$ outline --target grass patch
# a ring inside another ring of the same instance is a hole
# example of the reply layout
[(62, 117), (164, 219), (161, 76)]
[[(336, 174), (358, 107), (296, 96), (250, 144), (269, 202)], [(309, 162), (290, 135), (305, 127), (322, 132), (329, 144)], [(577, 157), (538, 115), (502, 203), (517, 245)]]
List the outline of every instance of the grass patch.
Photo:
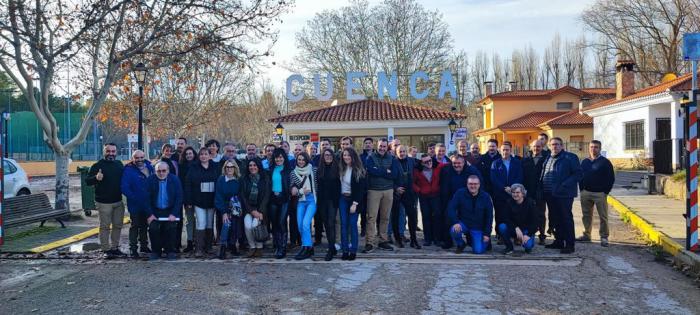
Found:
[(685, 181), (686, 177), (686, 171), (684, 170), (677, 172), (670, 177), (673, 182), (680, 182)]
[(56, 226), (39, 226), (34, 228), (11, 235), (7, 235), (5, 238), (6, 241), (12, 241), (20, 239), (31, 236), (43, 234), (51, 232), (56, 230), (60, 227)]

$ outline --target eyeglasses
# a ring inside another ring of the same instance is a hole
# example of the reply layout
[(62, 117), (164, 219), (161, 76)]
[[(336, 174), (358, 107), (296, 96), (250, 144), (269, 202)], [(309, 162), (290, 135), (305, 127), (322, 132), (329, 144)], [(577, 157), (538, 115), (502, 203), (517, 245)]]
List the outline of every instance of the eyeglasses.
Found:
[(427, 160), (429, 161), (422, 161), (422, 164), (432, 164), (432, 160)]

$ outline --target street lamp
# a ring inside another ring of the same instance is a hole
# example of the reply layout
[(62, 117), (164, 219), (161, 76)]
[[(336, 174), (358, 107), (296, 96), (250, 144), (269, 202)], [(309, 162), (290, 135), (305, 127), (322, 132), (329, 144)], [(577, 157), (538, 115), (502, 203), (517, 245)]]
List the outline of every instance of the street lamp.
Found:
[(276, 133), (281, 140), (281, 141), (283, 140), (282, 135), (283, 137), (284, 128), (281, 123), (278, 123), (276, 127), (275, 128)]
[(138, 149), (143, 151), (143, 109), (142, 105), (143, 95), (143, 87), (145, 83), (147, 72), (147, 70), (144, 64), (140, 62), (136, 66), (133, 70), (136, 80), (139, 85), (139, 97), (138, 120)]
[(11, 118), (11, 114), (9, 112), (5, 111), (4, 111), (2, 115), (2, 119), (4, 120), (4, 129), (3, 133), (4, 141), (4, 154), (5, 158), (9, 158), (9, 149), (8, 142), (9, 144), (8, 135), (8, 128), (9, 122)]
[(457, 124), (454, 119), (455, 118), (451, 118), (450, 122), (448, 123), (448, 127), (451, 133), (451, 140), (453, 135), (456, 130), (457, 126)]

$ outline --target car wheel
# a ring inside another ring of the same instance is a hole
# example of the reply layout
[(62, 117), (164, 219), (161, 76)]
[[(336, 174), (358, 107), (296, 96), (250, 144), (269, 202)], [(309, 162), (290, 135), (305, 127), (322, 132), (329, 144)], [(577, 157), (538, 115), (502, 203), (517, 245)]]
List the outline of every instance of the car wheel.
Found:
[(17, 196), (30, 195), (31, 193), (28, 189), (24, 188), (19, 191), (18, 190)]

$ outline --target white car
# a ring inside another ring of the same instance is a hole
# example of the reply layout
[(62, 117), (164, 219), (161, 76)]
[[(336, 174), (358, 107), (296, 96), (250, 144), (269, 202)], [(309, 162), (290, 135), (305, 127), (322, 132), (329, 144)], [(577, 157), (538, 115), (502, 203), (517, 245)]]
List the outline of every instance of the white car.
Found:
[(22, 195), (27, 195), (31, 194), (29, 187), (29, 179), (26, 173), (15, 160), (11, 159), (5, 158), (3, 167), (4, 171), (4, 197), (7, 198)]

